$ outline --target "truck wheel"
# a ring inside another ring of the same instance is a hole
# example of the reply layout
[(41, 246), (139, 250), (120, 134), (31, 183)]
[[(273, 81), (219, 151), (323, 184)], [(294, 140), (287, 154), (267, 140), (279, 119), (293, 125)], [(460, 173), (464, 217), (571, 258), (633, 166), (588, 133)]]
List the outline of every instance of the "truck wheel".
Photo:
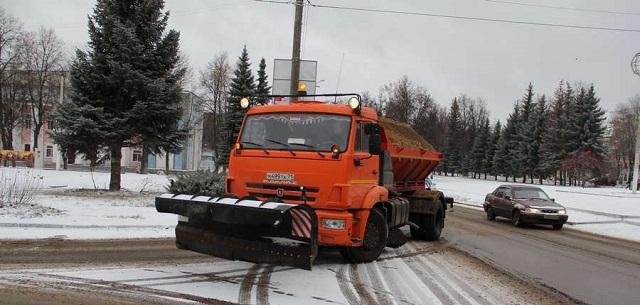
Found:
[(419, 239), (423, 240), (430, 241), (438, 240), (441, 234), (444, 223), (444, 213), (440, 205), (438, 207), (435, 215), (421, 214), (423, 215), (412, 215), (414, 216), (412, 221), (417, 224), (421, 228), (411, 228), (411, 234), (414, 239)]
[(372, 209), (370, 212), (366, 228), (364, 240), (362, 246), (358, 247), (347, 247), (342, 249), (341, 254), (350, 261), (358, 263), (365, 262), (370, 262), (378, 258), (386, 246), (388, 237), (388, 229), (385, 217), (383, 215), (378, 209)]

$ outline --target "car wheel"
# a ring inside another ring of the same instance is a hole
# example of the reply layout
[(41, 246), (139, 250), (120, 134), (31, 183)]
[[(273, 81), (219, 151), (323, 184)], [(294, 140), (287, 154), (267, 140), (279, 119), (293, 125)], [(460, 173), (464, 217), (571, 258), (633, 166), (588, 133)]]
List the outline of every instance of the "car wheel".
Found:
[(494, 209), (490, 206), (489, 206), (486, 212), (487, 219), (491, 221), (495, 220), (496, 217)]
[(517, 210), (513, 212), (512, 217), (512, 221), (513, 225), (517, 227), (521, 227), (522, 225), (522, 223), (521, 214), (519, 210)]
[(554, 231), (555, 230), (561, 230), (563, 226), (562, 222), (561, 224), (553, 224), (552, 226)]

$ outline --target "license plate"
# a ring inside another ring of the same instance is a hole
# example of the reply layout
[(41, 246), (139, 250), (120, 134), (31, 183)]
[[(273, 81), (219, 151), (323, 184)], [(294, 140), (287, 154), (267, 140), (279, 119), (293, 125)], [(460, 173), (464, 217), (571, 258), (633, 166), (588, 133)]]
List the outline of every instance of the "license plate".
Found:
[(187, 219), (189, 218), (181, 215), (178, 215), (178, 221), (181, 222), (188, 222), (189, 219)]
[(559, 219), (559, 216), (557, 215), (544, 215), (544, 219)]

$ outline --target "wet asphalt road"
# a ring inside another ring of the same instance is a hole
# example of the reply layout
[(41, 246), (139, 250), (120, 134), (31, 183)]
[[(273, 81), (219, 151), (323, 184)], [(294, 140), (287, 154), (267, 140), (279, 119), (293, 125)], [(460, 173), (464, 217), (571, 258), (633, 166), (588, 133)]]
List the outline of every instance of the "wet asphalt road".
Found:
[[(227, 304), (229, 302), (205, 295), (201, 296), (124, 284), (120, 281), (105, 281), (88, 278), (62, 279), (56, 274), (32, 274), (29, 270), (41, 268), (61, 268), (65, 271), (104, 268), (116, 274), (123, 268), (138, 268), (146, 273), (157, 269), (160, 278), (169, 270), (176, 272), (178, 277), (196, 277), (195, 283), (211, 285), (207, 291), (214, 291), (218, 285), (233, 283), (239, 298), (228, 299), (234, 303), (249, 303), (254, 289), (258, 301), (267, 304), (270, 297), (275, 305), (284, 296), (281, 290), (295, 286), (300, 271), (307, 277), (318, 277), (319, 282), (329, 282), (337, 286), (326, 296), (345, 300), (336, 303), (363, 304), (421, 304), (432, 290), (433, 304), (570, 304), (574, 303), (599, 304), (640, 304), (640, 244), (597, 236), (568, 229), (557, 232), (541, 225), (515, 229), (507, 220), (487, 221), (483, 211), (457, 206), (448, 212), (442, 240), (434, 243), (412, 241), (398, 250), (388, 249), (380, 260), (371, 264), (348, 265), (335, 253), (326, 253), (319, 258), (311, 273), (290, 268), (235, 263), (187, 251), (176, 250), (172, 239), (78, 241), (53, 239), (21, 241), (0, 241), (0, 270), (4, 269), (4, 288), (0, 289), (0, 303), (29, 304), (46, 300), (56, 303), (80, 304), (89, 303), (130, 304), (145, 300), (152, 304), (172, 304), (166, 298), (211, 304)], [(465, 257), (457, 248), (523, 281), (518, 281)], [(104, 294), (105, 284), (125, 294)], [(237, 272), (227, 276), (212, 276), (211, 269), (218, 273)], [(70, 282), (77, 286), (77, 295), (69, 293)], [(410, 278), (409, 282), (418, 287), (397, 285)], [(24, 286), (11, 286), (18, 278)], [(3, 296), (22, 297), (11, 301)], [(50, 283), (51, 276), (62, 283)], [(83, 296), (92, 296), (96, 301), (91, 301)], [(320, 299), (303, 299), (307, 303)], [(183, 275), (186, 271), (201, 273)], [(55, 285), (60, 285), (58, 292), (54, 293)], [(427, 295), (412, 295), (420, 291)], [(144, 266), (157, 266), (153, 270)], [(563, 295), (575, 301), (566, 300)]]
[(447, 215), (446, 225), (443, 237), (452, 243), (453, 247), (460, 249), (502, 270), (542, 286), (554, 289), (574, 299), (589, 304), (618, 305), (640, 304), (640, 243), (631, 242), (592, 235), (569, 229), (554, 231), (548, 226), (531, 226), (523, 228), (515, 228), (505, 219), (499, 218), (495, 221), (488, 221), (483, 211), (456, 205)]

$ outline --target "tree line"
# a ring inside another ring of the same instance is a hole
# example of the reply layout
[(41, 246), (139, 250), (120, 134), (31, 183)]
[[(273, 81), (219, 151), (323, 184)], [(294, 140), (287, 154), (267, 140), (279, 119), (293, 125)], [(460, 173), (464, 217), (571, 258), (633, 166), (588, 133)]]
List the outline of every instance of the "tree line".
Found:
[[(380, 114), (410, 124), (438, 150), (443, 153), (443, 159), (437, 170), (444, 175), (461, 175), (476, 178), (500, 178), (517, 182), (542, 183), (546, 179), (553, 179), (554, 184), (567, 185), (583, 185), (587, 182), (598, 180), (614, 180), (618, 177), (609, 173), (611, 151), (607, 149), (612, 137), (605, 137), (607, 129), (605, 112), (600, 106), (600, 101), (593, 84), (572, 86), (569, 82), (561, 81), (550, 100), (545, 94), (536, 94), (531, 83), (515, 104), (505, 123), (499, 121), (491, 122), (485, 101), (480, 98), (473, 98), (463, 94), (453, 99), (448, 109), (435, 102), (426, 89), (417, 85), (406, 77), (384, 86), (375, 99), (368, 91), (363, 94), (366, 104), (376, 108)], [(628, 142), (624, 157), (628, 159)]]

